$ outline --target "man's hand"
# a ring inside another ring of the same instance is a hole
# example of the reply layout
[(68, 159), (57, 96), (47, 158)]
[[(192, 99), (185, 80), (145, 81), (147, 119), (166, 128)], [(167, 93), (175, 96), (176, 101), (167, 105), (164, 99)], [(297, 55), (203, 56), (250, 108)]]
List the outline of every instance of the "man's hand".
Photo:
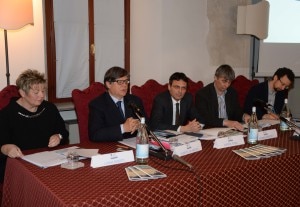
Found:
[(131, 132), (132, 135), (139, 127), (140, 123), (138, 119), (134, 119), (131, 117), (127, 119), (123, 125), (125, 133), (126, 132)]
[(15, 158), (24, 156), (21, 150), (20, 149), (20, 148), (13, 144), (6, 144), (1, 147), (1, 152), (6, 155), (12, 158)]
[(193, 120), (188, 122), (188, 124), (184, 126), (181, 126), (180, 131), (183, 132), (199, 132), (201, 129), (202, 128), (200, 123), (195, 119)]
[(223, 121), (223, 125), (231, 128), (234, 128), (240, 131), (243, 131), (244, 129), (243, 125), (237, 121), (225, 120)]

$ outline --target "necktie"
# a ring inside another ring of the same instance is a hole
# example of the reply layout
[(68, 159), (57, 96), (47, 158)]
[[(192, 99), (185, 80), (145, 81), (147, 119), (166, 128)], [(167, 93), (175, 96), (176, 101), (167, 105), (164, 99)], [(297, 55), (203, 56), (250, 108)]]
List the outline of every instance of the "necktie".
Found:
[(179, 113), (179, 103), (176, 103), (176, 108), (175, 121), (175, 125), (180, 125), (179, 118), (180, 114)]
[(116, 103), (119, 110), (123, 118), (125, 118), (125, 116), (121, 106), (122, 101), (117, 101)]

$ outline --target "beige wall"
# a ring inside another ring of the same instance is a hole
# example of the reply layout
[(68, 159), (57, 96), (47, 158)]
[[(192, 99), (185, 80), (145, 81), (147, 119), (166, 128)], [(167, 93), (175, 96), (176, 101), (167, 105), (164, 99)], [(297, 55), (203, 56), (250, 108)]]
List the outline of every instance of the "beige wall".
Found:
[[(218, 65), (225, 63), (230, 64), (236, 69), (236, 73), (248, 76), (249, 54), (249, 48), (250, 40), (249, 36), (236, 35), (236, 13), (238, 4), (244, 4), (247, 0), (227, 0), (225, 1), (217, 0), (131, 0), (131, 84), (140, 85), (150, 78), (156, 79), (160, 82), (166, 82), (171, 74), (176, 71), (183, 71), (194, 80), (201, 80), (206, 84), (212, 81), (214, 71)], [(11, 83), (15, 83), (16, 78), (20, 72), (27, 68), (34, 68), (44, 72), (46, 71), (46, 67), (44, 39), (43, 6), (41, 0), (33, 0), (34, 20), (34, 26), (29, 25), (18, 31), (8, 31), (10, 68), (11, 72)], [(4, 44), (3, 30), (0, 30), (0, 89), (6, 85)]]

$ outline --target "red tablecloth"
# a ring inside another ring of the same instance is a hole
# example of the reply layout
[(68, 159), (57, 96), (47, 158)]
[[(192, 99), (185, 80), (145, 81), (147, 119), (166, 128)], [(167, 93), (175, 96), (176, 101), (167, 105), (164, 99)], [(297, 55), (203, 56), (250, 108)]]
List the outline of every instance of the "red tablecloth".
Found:
[[(203, 150), (183, 157), (187, 161), (193, 165), (195, 173), (190, 172), (187, 168), (174, 160), (164, 161), (151, 157), (148, 164), (167, 174), (167, 178), (145, 181), (129, 181), (124, 168), (136, 164), (133, 162), (98, 168), (90, 168), (90, 160), (84, 160), (85, 167), (74, 170), (63, 169), (59, 166), (42, 169), (20, 159), (8, 159), (7, 163), (2, 202), (2, 206), (201, 206), (238, 206), (300, 206), (300, 177), (298, 172), (300, 168), (300, 141), (295, 141), (290, 139), (292, 132), (278, 132), (279, 138), (271, 139), (259, 142), (262, 144), (286, 148), (286, 152), (279, 156), (260, 160), (248, 161), (235, 154), (232, 150), (250, 146), (244, 145), (223, 149), (213, 149), (213, 141), (201, 141)], [(116, 152), (116, 143), (87, 143), (80, 146), (87, 148), (99, 148), (100, 153)], [(30, 153), (35, 151), (26, 151)]]

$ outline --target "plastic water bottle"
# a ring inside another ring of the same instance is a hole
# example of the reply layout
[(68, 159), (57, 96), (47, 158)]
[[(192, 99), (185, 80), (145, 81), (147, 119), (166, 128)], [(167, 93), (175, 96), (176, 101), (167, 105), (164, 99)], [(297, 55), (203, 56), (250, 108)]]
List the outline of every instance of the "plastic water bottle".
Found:
[[(290, 121), (291, 117), (290, 111), (288, 105), (288, 99), (286, 99), (285, 98), (284, 103), (282, 110), (280, 114), (280, 116), (285, 118)], [(283, 131), (289, 130), (289, 126), (283, 121), (280, 120), (280, 130)]]
[(252, 107), (252, 113), (248, 126), (248, 133), (247, 142), (250, 144), (257, 144), (258, 140), (258, 123), (256, 113), (256, 107)]
[(139, 127), (136, 139), (136, 160), (137, 164), (146, 164), (148, 163), (149, 155), (149, 139), (145, 124), (145, 119), (143, 116), (141, 119), (140, 127)]

